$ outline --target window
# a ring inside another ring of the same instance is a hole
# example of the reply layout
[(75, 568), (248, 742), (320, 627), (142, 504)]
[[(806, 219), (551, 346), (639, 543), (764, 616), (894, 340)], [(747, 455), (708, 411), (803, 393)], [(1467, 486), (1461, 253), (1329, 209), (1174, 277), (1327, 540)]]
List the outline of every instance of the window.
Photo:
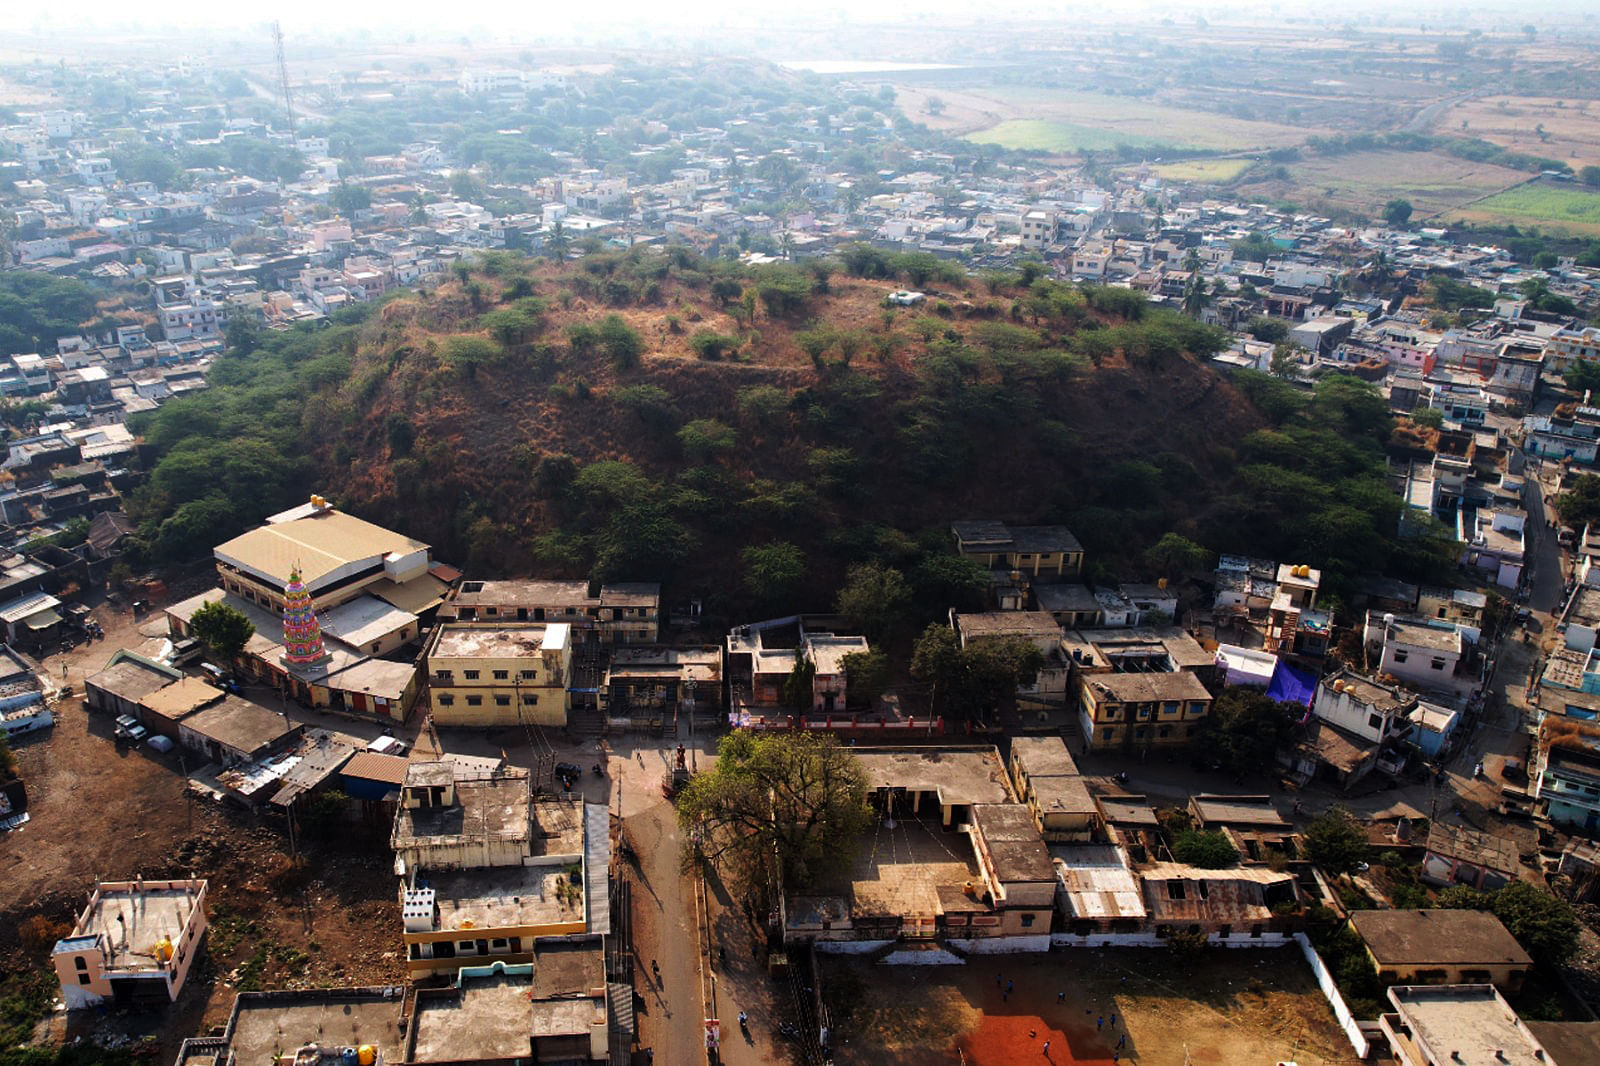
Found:
[(1135, 731), (1135, 740), (1142, 740), (1146, 738), (1147, 730), (1145, 727), (1138, 727)]
[(1368, 724), (1371, 729), (1382, 731), (1384, 723), (1383, 717), (1378, 714), (1374, 713), (1369, 715)]
[(478, 695), (468, 695), (465, 700), (469, 706), (482, 706), (482, 696)]
[(1137, 712), (1137, 717), (1139, 721), (1148, 721), (1151, 715), (1151, 708), (1142, 705)]
[(1024, 928), (1030, 928), (1034, 925), (1035, 915), (1030, 913), (1021, 914), (1021, 926)]
[(497, 706), (509, 706), (511, 701), (509, 696), (505, 695), (496, 695), (494, 698)]
[(1177, 700), (1162, 703), (1161, 712), (1163, 716), (1173, 716), (1179, 714), (1180, 704)]
[(1108, 741), (1112, 741), (1114, 734), (1114, 730), (1108, 728), (1103, 731), (1103, 740)]
[(477, 670), (464, 670), (464, 677), (468, 680), (477, 680), (480, 676), (480, 672)]
[(442, 694), (437, 697), (438, 704), (445, 707), (453, 706), (455, 697), (451, 694)]
[(520, 673), (520, 677), (524, 680), (536, 680), (536, 671), (532, 670), (522, 670)]
[(1445, 668), (1445, 658), (1436, 656), (1432, 658), (1430, 664), (1432, 670), (1441, 671)]
[(85, 971), (87, 968), (86, 959), (82, 956), (77, 956), (74, 961), (76, 969), (80, 971)]
[(81, 985), (88, 985), (90, 982), (90, 975), (86, 973), (78, 973), (78, 983)]
[(522, 703), (525, 705), (536, 705), (538, 702), (538, 697), (534, 694), (522, 694)]
[(1188, 709), (1187, 713), (1190, 718), (1203, 716), (1207, 710), (1207, 704), (1200, 701), (1193, 701), (1188, 704)]
[(1170, 737), (1172, 734), (1172, 727), (1165, 725), (1161, 725), (1158, 730), (1158, 737), (1165, 739)]
[(434, 678), (439, 681), (449, 681), (453, 680), (453, 671), (446, 669), (440, 669), (435, 671)]
[(1407, 663), (1409, 652), (1404, 649), (1395, 649), (1392, 654), (1392, 661), (1399, 664)]
[(509, 680), (509, 670), (495, 670), (492, 672), (494, 680)]

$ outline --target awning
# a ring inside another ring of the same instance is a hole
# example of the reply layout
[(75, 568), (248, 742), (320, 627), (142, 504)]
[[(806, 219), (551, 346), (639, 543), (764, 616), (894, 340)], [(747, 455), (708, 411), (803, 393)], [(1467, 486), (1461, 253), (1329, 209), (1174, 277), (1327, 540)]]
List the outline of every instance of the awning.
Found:
[(62, 616), (53, 609), (47, 609), (29, 616), (24, 620), (24, 624), (28, 629), (38, 631), (47, 629), (62, 622)]

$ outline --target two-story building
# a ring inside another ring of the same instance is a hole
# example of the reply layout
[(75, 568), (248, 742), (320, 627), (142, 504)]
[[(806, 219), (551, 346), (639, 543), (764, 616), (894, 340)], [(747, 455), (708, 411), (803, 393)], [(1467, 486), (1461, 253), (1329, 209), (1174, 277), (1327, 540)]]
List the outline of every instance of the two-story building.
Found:
[(1098, 750), (1121, 746), (1129, 749), (1186, 744), (1197, 736), (1201, 721), (1209, 712), (1213, 696), (1192, 672), (1181, 671), (1165, 673), (1109, 673), (1084, 676), (1080, 692), (1079, 718), (1086, 749)]
[(472, 771), (448, 762), (411, 763), (405, 777), (391, 839), (400, 878), (400, 901), (407, 970), (413, 975), (452, 974), (459, 966), (498, 961), (516, 965), (533, 961), (536, 941), (549, 937), (572, 939), (608, 932), (609, 817), (605, 807), (565, 798), (534, 798), (530, 774), (523, 770)]
[(426, 646), (422, 665), (427, 679), (429, 705), (436, 724), (491, 727), (515, 726), (521, 723), (565, 726), (570, 705), (568, 690), (572, 671), (571, 627), (564, 622), (499, 624), (443, 623), (437, 625)]
[(465, 623), (499, 624), (517, 622), (558, 622), (570, 626), (574, 643), (616, 645), (653, 643), (658, 639), (660, 622), (660, 584), (639, 582), (601, 584), (596, 588), (584, 581), (537, 580), (525, 581), (491, 581), (467, 580), (455, 589), (439, 609), (439, 619)]
[(1083, 547), (1065, 526), (1012, 527), (997, 521), (964, 521), (951, 524), (958, 552), (990, 571), (1017, 572), (1034, 582), (1074, 580), (1081, 578), (1083, 563)]

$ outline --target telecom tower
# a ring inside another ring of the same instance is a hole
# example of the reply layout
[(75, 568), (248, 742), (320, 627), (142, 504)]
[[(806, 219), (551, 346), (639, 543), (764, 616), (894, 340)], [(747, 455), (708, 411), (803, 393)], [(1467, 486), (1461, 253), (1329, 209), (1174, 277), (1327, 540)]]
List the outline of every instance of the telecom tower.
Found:
[(275, 21), (272, 28), (281, 89), (286, 114), (288, 131), (292, 142), (295, 137), (295, 120), (280, 23)]

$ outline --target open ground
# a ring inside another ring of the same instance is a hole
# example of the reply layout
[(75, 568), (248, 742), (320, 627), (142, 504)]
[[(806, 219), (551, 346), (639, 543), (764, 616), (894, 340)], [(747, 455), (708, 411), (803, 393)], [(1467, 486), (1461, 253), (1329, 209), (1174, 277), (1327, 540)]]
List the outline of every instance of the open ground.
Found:
[(1443, 113), (1434, 131), (1440, 135), (1479, 138), (1524, 153), (1564, 161), (1576, 171), (1587, 165), (1600, 164), (1600, 107), (1582, 98), (1528, 97), (1490, 95), (1457, 102)]
[(1291, 201), (1318, 210), (1341, 210), (1374, 216), (1390, 198), (1403, 198), (1412, 202), (1416, 220), (1437, 215), (1528, 180), (1528, 173), (1490, 164), (1474, 162), (1439, 153), (1376, 151), (1308, 159), (1288, 165), (1290, 178), (1248, 183), (1240, 189), (1243, 195)]
[[(1069, 950), (1044, 956), (971, 957), (965, 966), (905, 967), (892, 972), (856, 959), (825, 957), (822, 980), (836, 1023), (835, 1057), (839, 1066), (925, 1066), (936, 1063), (1000, 1066), (1031, 1062), (1111, 1064), (1115, 1055), (1125, 1062), (1223, 1064), (1294, 1060), (1302, 1066), (1343, 1066), (1356, 1061), (1297, 948), (1212, 950), (1192, 960), (1154, 949)], [(1015, 987), (1008, 995), (999, 981)], [(1042, 1046), (1051, 1041), (1047, 1061)]]
[[(1118, 145), (1163, 145), (1219, 151), (1298, 144), (1320, 130), (1234, 118), (1097, 93), (1011, 87), (988, 89), (950, 89), (897, 85), (897, 104), (915, 121), (983, 143), (996, 143), (1008, 148), (1033, 148), (1062, 153), (1112, 148)], [(928, 98), (935, 97), (944, 104), (940, 115), (928, 113)]]

